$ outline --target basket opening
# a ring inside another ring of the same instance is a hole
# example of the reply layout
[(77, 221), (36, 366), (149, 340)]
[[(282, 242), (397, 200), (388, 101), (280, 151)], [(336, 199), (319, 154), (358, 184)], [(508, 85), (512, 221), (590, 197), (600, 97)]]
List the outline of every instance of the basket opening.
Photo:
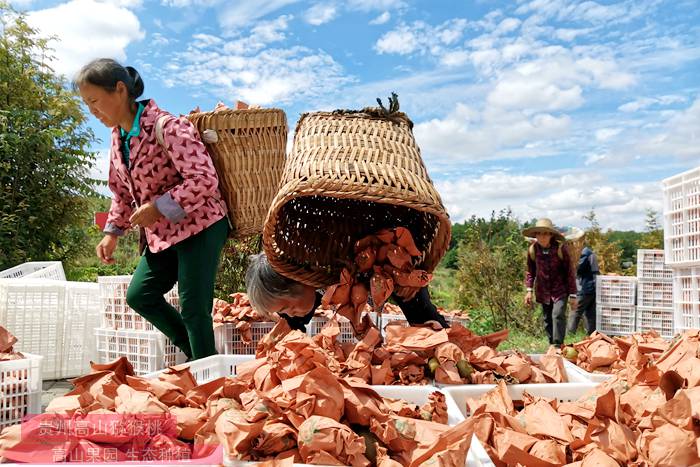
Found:
[(351, 262), (354, 255), (353, 246), (356, 241), (381, 229), (402, 226), (409, 229), (419, 250), (426, 252), (437, 234), (440, 222), (437, 216), (413, 208), (386, 203), (315, 195), (298, 197), (287, 202), (279, 211), (275, 234), (275, 248), (279, 253), (279, 259), (287, 263), (319, 271), (332, 272), (331, 277), (337, 277), (344, 264)]

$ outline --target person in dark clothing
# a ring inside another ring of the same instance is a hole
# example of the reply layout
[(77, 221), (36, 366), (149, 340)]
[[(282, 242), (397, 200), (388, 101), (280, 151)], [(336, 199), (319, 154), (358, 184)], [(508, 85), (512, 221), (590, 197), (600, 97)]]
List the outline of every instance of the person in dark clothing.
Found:
[(538, 220), (535, 226), (524, 230), (523, 235), (530, 238), (535, 237), (536, 241), (528, 248), (526, 277), (525, 282), (527, 290), (524, 303), (531, 308), (533, 304), (533, 286), (535, 293), (536, 301), (541, 304), (547, 334), (550, 345), (561, 345), (564, 341), (566, 330), (566, 319), (567, 297), (571, 304), (572, 309), (576, 307), (576, 295), (577, 291), (575, 277), (570, 256), (564, 244), (565, 240), (563, 235), (554, 227), (550, 219), (543, 218)]
[(582, 317), (585, 317), (585, 325), (586, 331), (589, 335), (596, 330), (596, 275), (600, 274), (598, 262), (596, 255), (589, 247), (585, 247), (582, 251), (577, 267), (576, 273), (578, 284), (578, 305), (569, 316), (568, 329), (569, 334), (575, 332)]
[[(276, 313), (287, 321), (292, 329), (306, 331), (306, 326), (312, 319), (315, 311), (321, 304), (322, 292), (312, 287), (288, 278), (276, 272), (269, 263), (264, 252), (251, 256), (245, 279), (248, 296), (252, 306), (261, 313), (269, 315)], [(392, 298), (401, 309), (409, 324), (422, 324), (432, 322), (438, 322), (444, 329), (449, 327), (444, 317), (438, 312), (436, 307), (431, 301), (427, 287), (423, 287), (411, 300), (404, 300), (394, 294)]]

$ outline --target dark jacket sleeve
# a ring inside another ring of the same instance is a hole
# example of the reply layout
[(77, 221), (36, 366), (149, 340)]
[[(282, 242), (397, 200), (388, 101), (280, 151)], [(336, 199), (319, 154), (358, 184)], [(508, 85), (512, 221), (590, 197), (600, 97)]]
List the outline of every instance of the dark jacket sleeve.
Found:
[(421, 324), (431, 320), (437, 321), (445, 328), (449, 327), (444, 317), (438, 312), (436, 307), (431, 301), (427, 287), (422, 287), (412, 300), (405, 301), (394, 294), (392, 297), (396, 303), (401, 309), (409, 324)]
[(286, 320), (292, 330), (299, 330), (306, 333), (306, 325), (310, 322), (314, 315), (315, 310), (321, 305), (322, 294), (316, 292), (316, 298), (315, 303), (312, 309), (305, 315), (300, 317), (296, 316), (292, 317), (285, 314), (280, 314), (280, 316)]
[(567, 293), (570, 295), (576, 295), (578, 291), (576, 281), (576, 270), (573, 266), (572, 259), (567, 250), (567, 248), (563, 248), (563, 255), (565, 267), (567, 268), (565, 281), (567, 285)]

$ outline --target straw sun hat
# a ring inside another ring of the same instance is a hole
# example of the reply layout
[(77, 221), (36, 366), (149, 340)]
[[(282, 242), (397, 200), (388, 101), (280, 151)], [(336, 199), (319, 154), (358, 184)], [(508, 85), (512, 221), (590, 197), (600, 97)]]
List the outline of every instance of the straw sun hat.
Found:
[(551, 220), (547, 218), (542, 218), (537, 220), (535, 226), (524, 229), (522, 233), (525, 237), (535, 238), (538, 233), (548, 233), (552, 234), (554, 238), (557, 238), (561, 240), (565, 239), (563, 234), (559, 230), (555, 228)]

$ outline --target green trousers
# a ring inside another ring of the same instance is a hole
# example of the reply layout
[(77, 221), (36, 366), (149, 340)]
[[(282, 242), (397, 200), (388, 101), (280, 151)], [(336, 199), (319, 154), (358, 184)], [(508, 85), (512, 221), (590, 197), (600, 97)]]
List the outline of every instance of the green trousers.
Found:
[[(167, 336), (190, 359), (197, 359), (216, 354), (211, 316), (215, 279), (219, 263), (220, 255), (228, 235), (228, 220), (223, 218), (199, 233), (158, 253), (151, 253), (147, 248), (134, 273), (127, 292), (127, 304)], [(171, 289), (177, 281), (178, 285), (181, 313), (172, 307), (163, 296)]]

